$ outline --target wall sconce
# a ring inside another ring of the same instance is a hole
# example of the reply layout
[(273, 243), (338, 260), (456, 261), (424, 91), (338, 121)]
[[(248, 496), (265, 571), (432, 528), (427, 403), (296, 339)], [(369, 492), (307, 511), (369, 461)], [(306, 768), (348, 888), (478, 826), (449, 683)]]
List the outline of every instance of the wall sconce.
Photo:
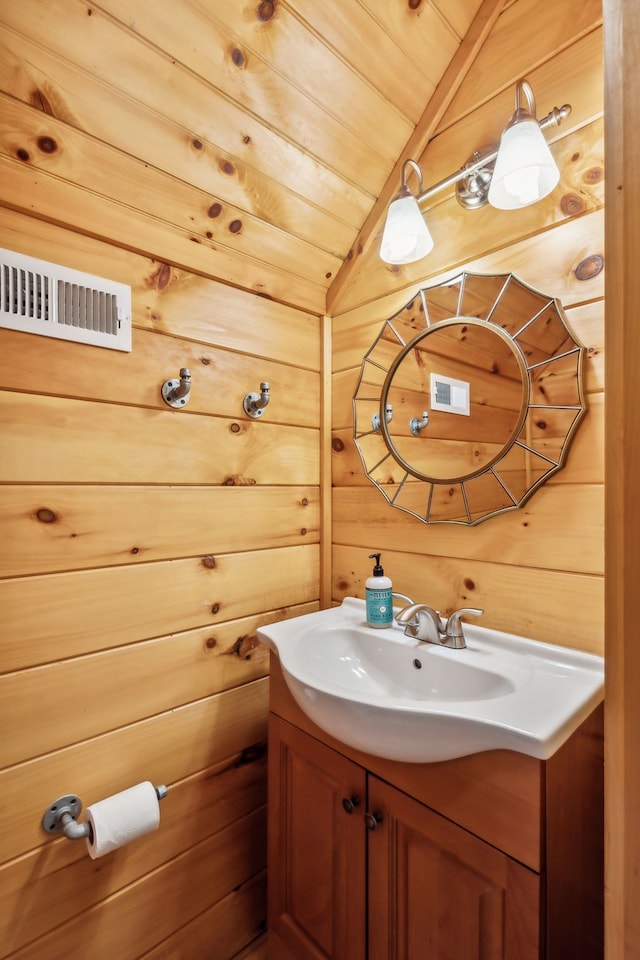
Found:
[[(516, 108), (502, 134), (499, 147), (476, 151), (465, 165), (453, 174), (424, 190), (420, 167), (414, 160), (408, 160), (403, 164), (401, 189), (389, 206), (381, 243), (380, 258), (390, 264), (412, 263), (427, 255), (433, 247), (433, 242), (419, 205), (437, 193), (454, 185), (458, 202), (467, 209), (475, 209), (488, 203), (501, 210), (519, 209), (541, 200), (555, 188), (559, 179), (559, 172), (542, 131), (551, 126), (558, 126), (572, 112), (569, 104), (554, 109), (539, 122), (536, 118), (536, 105), (531, 85), (524, 79), (517, 82), (515, 100)], [(413, 194), (406, 183), (412, 169), (418, 178), (418, 192)]]

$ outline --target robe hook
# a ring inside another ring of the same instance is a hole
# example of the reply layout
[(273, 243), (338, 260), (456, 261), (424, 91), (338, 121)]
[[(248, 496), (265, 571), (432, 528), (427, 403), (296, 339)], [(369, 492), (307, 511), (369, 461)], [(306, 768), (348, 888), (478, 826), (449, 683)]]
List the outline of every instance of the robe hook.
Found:
[(246, 394), (243, 401), (243, 408), (246, 414), (252, 418), (258, 418), (262, 416), (264, 411), (270, 400), (270, 386), (268, 382), (261, 382), (259, 394), (254, 392)]
[(184, 406), (188, 403), (190, 398), (191, 376), (190, 370), (186, 368), (180, 368), (180, 379), (170, 379), (165, 381), (162, 386), (161, 390), (163, 398), (168, 405), (174, 408), (180, 408)]

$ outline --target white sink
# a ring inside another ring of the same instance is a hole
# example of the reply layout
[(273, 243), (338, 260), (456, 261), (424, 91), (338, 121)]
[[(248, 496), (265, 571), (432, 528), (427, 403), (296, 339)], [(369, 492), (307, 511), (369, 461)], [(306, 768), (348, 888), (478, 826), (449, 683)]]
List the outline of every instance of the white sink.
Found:
[(406, 637), (401, 628), (373, 629), (366, 625), (364, 601), (346, 597), (341, 606), (262, 627), (258, 631), (259, 638), (278, 655), (287, 686), (303, 711), (323, 730), (344, 743), (374, 755), (409, 762), (436, 762), (491, 749), (510, 749), (545, 760), (553, 754), (603, 698), (604, 665), (601, 657), (484, 628), (475, 624), (463, 624), (467, 648), (451, 649)]

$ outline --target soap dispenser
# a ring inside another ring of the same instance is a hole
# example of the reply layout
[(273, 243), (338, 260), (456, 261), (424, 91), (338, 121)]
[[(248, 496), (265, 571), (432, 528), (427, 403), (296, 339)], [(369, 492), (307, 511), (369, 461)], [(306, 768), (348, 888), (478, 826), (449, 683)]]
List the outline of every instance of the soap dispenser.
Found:
[(392, 580), (384, 575), (384, 571), (380, 563), (380, 553), (369, 555), (369, 559), (375, 559), (376, 562), (372, 572), (372, 576), (367, 579), (365, 584), (366, 606), (366, 616), (368, 625), (374, 628), (383, 628), (391, 626), (393, 618), (392, 589)]

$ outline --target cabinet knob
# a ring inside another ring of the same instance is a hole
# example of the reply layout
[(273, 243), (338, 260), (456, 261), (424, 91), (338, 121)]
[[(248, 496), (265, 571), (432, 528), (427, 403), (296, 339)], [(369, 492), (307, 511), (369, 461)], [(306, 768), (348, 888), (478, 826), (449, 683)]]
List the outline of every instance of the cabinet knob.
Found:
[(382, 814), (374, 810), (373, 813), (366, 813), (364, 818), (367, 829), (371, 830), (375, 830), (382, 821)]
[(357, 795), (353, 795), (350, 797), (342, 797), (342, 804), (344, 809), (348, 814), (352, 814), (355, 808), (359, 806), (359, 798)]

